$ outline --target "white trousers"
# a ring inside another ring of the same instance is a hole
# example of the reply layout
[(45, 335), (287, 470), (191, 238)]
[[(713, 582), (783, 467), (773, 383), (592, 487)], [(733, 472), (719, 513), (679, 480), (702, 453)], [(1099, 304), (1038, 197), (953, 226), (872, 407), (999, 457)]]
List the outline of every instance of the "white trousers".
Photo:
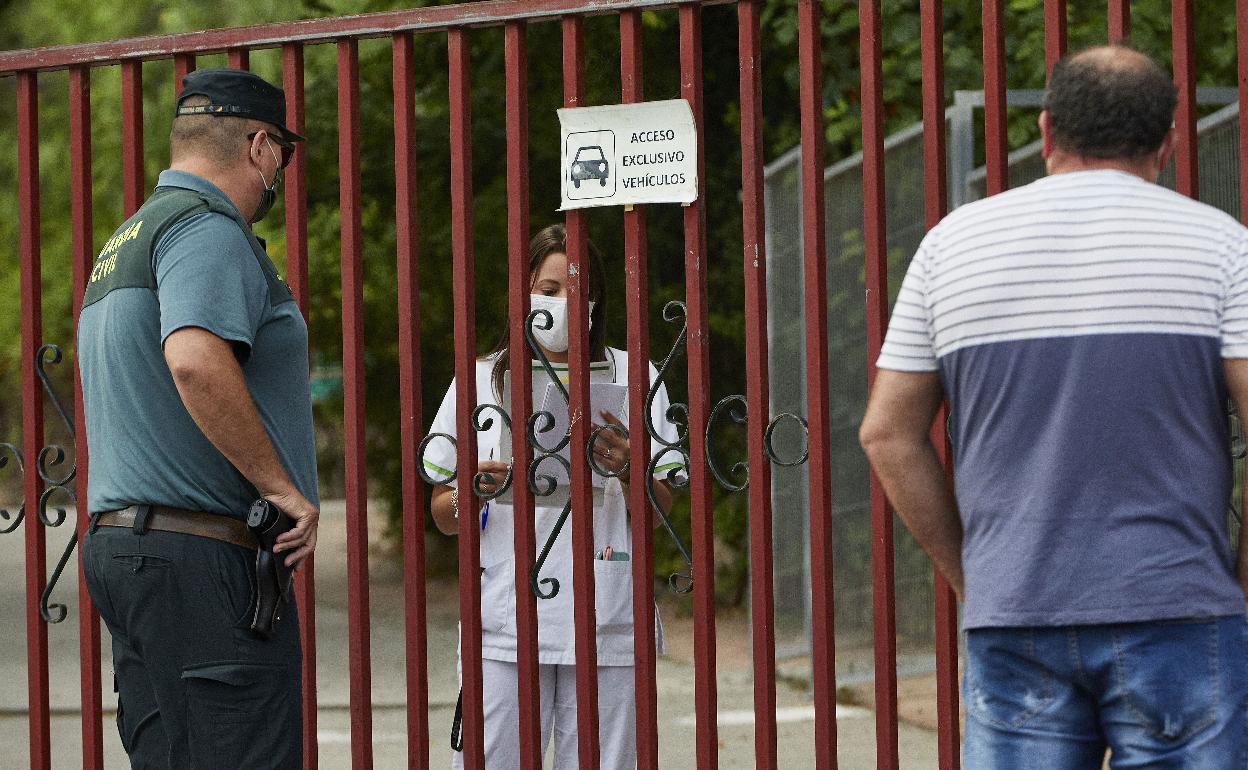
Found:
[[(517, 667), (515, 663), (484, 659), (483, 663), (484, 723), (485, 762), (487, 770), (509, 770), (520, 767)], [(634, 668), (630, 666), (598, 666), (600, 750), (600, 767), (604, 770), (632, 770), (636, 765)], [(541, 722), (541, 746), (544, 756), (554, 734), (554, 770), (576, 770), (578, 766), (575, 665), (539, 664), (539, 675)], [(463, 753), (455, 752), (452, 768), (460, 770), (464, 767)]]

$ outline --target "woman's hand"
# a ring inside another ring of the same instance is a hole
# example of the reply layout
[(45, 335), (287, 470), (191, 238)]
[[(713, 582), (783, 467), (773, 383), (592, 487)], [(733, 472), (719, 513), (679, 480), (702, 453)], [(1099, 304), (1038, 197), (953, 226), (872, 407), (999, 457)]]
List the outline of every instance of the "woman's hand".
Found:
[(509, 463), (493, 460), (486, 460), (478, 462), (477, 475), (486, 474), (478, 485), (484, 496), (491, 496), (497, 493), (503, 484), (511, 467)]
[[(447, 485), (439, 485), (434, 488), (431, 498), (431, 513), (438, 528), (443, 534), (454, 535), (458, 533), (458, 517), (469, 505), (471, 482), (458, 488)], [(501, 487), (510, 468), (509, 464), (499, 461), (488, 460), (479, 462), (477, 472), (488, 474), (489, 478), (483, 479), (480, 487), (487, 496), (492, 495)]]
[[(623, 482), (628, 483), (630, 473), (626, 468), (630, 460), (629, 443), (625, 426), (610, 413), (604, 411), (599, 414), (608, 425), (614, 426), (621, 430), (606, 429), (599, 431), (592, 445), (596, 464), (602, 469), (609, 471)], [(598, 431), (606, 426), (596, 424), (592, 426), (593, 431)]]

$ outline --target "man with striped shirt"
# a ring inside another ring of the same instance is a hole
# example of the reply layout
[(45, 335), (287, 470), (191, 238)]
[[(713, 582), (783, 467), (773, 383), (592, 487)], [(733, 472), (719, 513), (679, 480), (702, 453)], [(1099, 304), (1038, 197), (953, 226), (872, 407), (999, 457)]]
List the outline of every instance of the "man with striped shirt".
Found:
[[(1174, 149), (1175, 88), (1162, 67), (1129, 47), (1105, 46), (1073, 54), (1054, 66), (1040, 123), (1048, 176), (1038, 182), (957, 209), (927, 235), (908, 269), (878, 363), (880, 370), (860, 433), (863, 445), (900, 516), (962, 598), (967, 648), (965, 765), (969, 768), (1099, 769), (1108, 747), (1113, 768), (1248, 768), (1248, 538), (1241, 536), (1237, 560), (1228, 529), (1227, 503), (1232, 487), (1227, 407), (1228, 395), (1248, 415), (1248, 230), (1221, 212), (1154, 184)], [(948, 398), (956, 484), (948, 484), (928, 433), (942, 398)]]

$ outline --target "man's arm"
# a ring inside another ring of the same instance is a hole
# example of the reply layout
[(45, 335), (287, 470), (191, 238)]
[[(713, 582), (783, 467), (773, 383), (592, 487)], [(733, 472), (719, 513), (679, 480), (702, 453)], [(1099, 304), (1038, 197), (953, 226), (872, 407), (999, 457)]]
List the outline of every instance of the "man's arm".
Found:
[(963, 590), (963, 576), (961, 560), (962, 528), (953, 491), (930, 438), (930, 426), (942, 402), (942, 388), (937, 374), (900, 372), (881, 369), (878, 374), (860, 431), (860, 441), (888, 497), (898, 514), (961, 599)]
[[(1248, 418), (1248, 359), (1224, 359), (1223, 361), (1228, 390), (1242, 421)], [(1248, 527), (1241, 524), (1239, 536), (1237, 571), (1238, 578), (1247, 599), (1248, 597)]]
[(193, 420), (208, 439), (257, 489), (261, 496), (276, 505), (294, 520), (296, 526), (278, 538), (275, 552), (290, 552), (285, 563), (293, 566), (312, 553), (315, 547), (319, 512), (296, 488), (278, 459), (270, 439), (263, 426), (230, 343), (200, 327), (184, 327), (168, 335), (164, 345), (164, 355), (181, 398)]

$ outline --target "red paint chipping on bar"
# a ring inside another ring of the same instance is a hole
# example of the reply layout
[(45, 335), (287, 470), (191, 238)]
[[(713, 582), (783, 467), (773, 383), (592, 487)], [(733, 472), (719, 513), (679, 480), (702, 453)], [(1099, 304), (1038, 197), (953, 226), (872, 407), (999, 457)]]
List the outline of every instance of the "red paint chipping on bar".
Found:
[[(71, 238), (72, 310), (75, 332), (94, 252), (93, 245), (92, 150), (90, 124), (90, 70), (84, 67), (75, 67), (69, 72), (69, 115)], [(81, 568), (78, 581), (79, 613), (80, 713), (83, 767), (100, 770), (103, 766), (102, 686), (100, 668), (101, 644), (98, 612), (91, 601)], [(88, 458), (80, 374), (75, 356), (74, 408), (76, 431), (75, 450), (77, 517), (76, 525), (80, 544), (90, 523), (87, 501)]]
[[(654, 514), (646, 493), (647, 471), (651, 458), (650, 443), (646, 428), (646, 395), (650, 387), (649, 359), (649, 319), (648, 256), (644, 205), (623, 212), (627, 341), (629, 357), (629, 435), (636, 438), (630, 441), (628, 508), (632, 513), (631, 524), (633, 559), (632, 574), (637, 754), (637, 766), (645, 770), (654, 770), (659, 767), (656, 671), (654, 581)], [(626, 11), (619, 18), (620, 40), (621, 103), (644, 102), (643, 57), (644, 29), (640, 11)]]
[(1006, 87), (1003, 8), (1001, 0), (982, 0), (982, 23), (984, 75), (984, 96), (986, 191), (988, 195), (993, 195), (1008, 189), (1008, 138), (1006, 130)]
[(1108, 17), (1107, 21), (1108, 39), (1110, 43), (1128, 40), (1131, 34), (1131, 23), (1130, 0), (1108, 0)]
[(529, 202), (527, 64), (526, 26), (522, 23), (509, 23), (504, 32), (507, 152), (506, 156), (509, 340), (510, 358), (513, 477), (513, 521), (515, 576), (520, 766), (526, 770), (538, 770), (542, 767), (537, 610), (537, 598), (529, 583), (537, 549), (534, 522), (534, 497), (527, 483), (527, 471), (532, 455), (525, 429), (532, 407), (530, 355), (523, 331), (530, 309), (529, 232)]
[(183, 79), (196, 69), (196, 60), (194, 55), (188, 54), (179, 54), (174, 56), (174, 73), (173, 86), (175, 98), (182, 91), (183, 85)]
[[(921, 52), (923, 75), (922, 89), (923, 115), (925, 227), (931, 229), (944, 217), (948, 210), (947, 163), (943, 52), (942, 0), (924, 0), (921, 4)], [(956, 600), (951, 589), (934, 568), (935, 638), (937, 673), (938, 762), (941, 770), (957, 770), (960, 766), (960, 723), (958, 677), (958, 637)], [(944, 410), (933, 425), (933, 436), (938, 449), (946, 449)], [(941, 456), (946, 468), (950, 467), (947, 453)]]
[[(863, 0), (859, 4), (863, 166), (863, 204), (868, 388), (872, 388), (876, 374), (876, 363), (888, 324), (888, 278), (882, 78), (879, 0)], [(899, 767), (896, 652), (896, 601), (893, 512), (878, 478), (873, 471), (870, 476), (870, 494), (875, 682), (876, 752), (878, 769), (895, 770)]]
[(801, 161), (802, 211), (817, 213), (802, 217), (803, 278), (805, 289), (805, 329), (810, 519), (812, 686), (815, 709), (815, 766), (821, 770), (836, 768), (835, 669), (830, 432), (827, 331), (827, 309), (824, 300), (826, 281), (826, 245), (824, 188), (823, 181), (825, 142), (822, 106), (822, 70), (819, 7), (814, 0), (798, 0), (798, 42), (802, 153)]
[(394, 134), (400, 419), (402, 470), (402, 503), (405, 647), (407, 711), (407, 762), (409, 768), (429, 768), (430, 729), (428, 708), (427, 611), (425, 544), (425, 486), (417, 471), (419, 460), (417, 452), (423, 433), (421, 386), (421, 367), (416, 164), (414, 40), (410, 34), (400, 32), (392, 38), (392, 79)]
[(245, 48), (235, 48), (229, 50), (227, 56), (227, 63), (229, 67), (242, 70), (250, 69), (249, 50)]
[(372, 723), (367, 520), (367, 469), (366, 465), (363, 300), (363, 239), (361, 226), (359, 80), (358, 46), (355, 41), (344, 41), (337, 44), (341, 253), (345, 488), (347, 513), (348, 618), (352, 762), (355, 769), (372, 767)]
[(1178, 142), (1175, 154), (1176, 191), (1195, 199), (1199, 199), (1199, 186), (1197, 157), (1195, 60), (1193, 0), (1172, 0), (1172, 33), (1173, 73), (1178, 92), (1178, 103), (1175, 116), (1175, 125), (1178, 135)]
[(762, 69), (758, 2), (746, 0), (738, 5), (739, 91), (740, 95), (743, 253), (748, 434), (750, 481), (748, 492), (750, 559), (750, 595), (755, 725), (755, 767), (771, 770), (777, 767), (776, 686), (771, 462), (764, 449), (770, 408), (769, 395), (766, 228), (764, 219)]
[(1054, 64), (1066, 53), (1067, 45), (1067, 5), (1066, 0), (1044, 0), (1044, 18), (1046, 73), (1050, 72)]
[(696, 5), (682, 5), (679, 10), (681, 96), (690, 103), (696, 127), (698, 152), (698, 199), (684, 208), (685, 277), (688, 330), (688, 411), (691, 541), (694, 618), (694, 646), (699, 652), (695, 659), (696, 756), (699, 770), (718, 767), (714, 540), (712, 486), (707, 467), (706, 431), (710, 408), (709, 330), (707, 296), (705, 193), (705, 144), (703, 122), (702, 41), (701, 8)]
[[(585, 449), (589, 444), (591, 426), (601, 419), (590, 413), (589, 383), (588, 246), (587, 218), (585, 212), (574, 210), (565, 215), (569, 266), (567, 289), (569, 349), (568, 353), (571, 466), (570, 476), (572, 508), (570, 520), (572, 531), (573, 586), (563, 586), (562, 590), (573, 590), (579, 766), (598, 767), (600, 758), (594, 568), (592, 556), (594, 551), (592, 479)], [(562, 21), (563, 44), (562, 51), (564, 107), (585, 107), (583, 28), (581, 17), (569, 16)]]
[(17, 110), (20, 291), (21, 324), (22, 450), (26, 465), (23, 482), (25, 550), (27, 688), (30, 764), (32, 769), (46, 770), (51, 767), (48, 652), (47, 627), (40, 614), (40, 598), (46, 583), (45, 529), (37, 513), (43, 483), (34, 468), (44, 441), (43, 395), (36, 372), (36, 353), (42, 342), (41, 276), (38, 95), (36, 76), (32, 73), (21, 73), (16, 78)]
[(480, 567), (478, 511), (481, 503), (471, 489), (477, 461), (477, 438), (471, 415), (476, 407), (475, 366), (476, 314), (473, 241), (470, 70), (469, 48), (466, 29), (452, 29), (448, 34), (449, 100), (451, 176), (451, 220), (453, 271), (454, 339), (464, 341), (455, 350), (458, 507), (467, 514), (458, 518), (461, 664), (463, 707), (463, 746), (465, 767), (474, 770), (485, 769), (483, 726)]
[(143, 156), (144, 135), (143, 122), (142, 62), (134, 61), (121, 64), (122, 165), (123, 169), (123, 216), (127, 218), (137, 211), (145, 197), (145, 186)]
[[(302, 680), (303, 761), (305, 770), (314, 770), (318, 767), (315, 611), (314, 554), (307, 558), (296, 574), (294, 588), (299, 620), (302, 651)], [(284, 173), (284, 209), (286, 244), (286, 279), (306, 322), (308, 316), (306, 176), (306, 150), (300, 147)], [(282, 46), (283, 88), (286, 100), (286, 126), (303, 135), (305, 108), (303, 50), (297, 43)]]

